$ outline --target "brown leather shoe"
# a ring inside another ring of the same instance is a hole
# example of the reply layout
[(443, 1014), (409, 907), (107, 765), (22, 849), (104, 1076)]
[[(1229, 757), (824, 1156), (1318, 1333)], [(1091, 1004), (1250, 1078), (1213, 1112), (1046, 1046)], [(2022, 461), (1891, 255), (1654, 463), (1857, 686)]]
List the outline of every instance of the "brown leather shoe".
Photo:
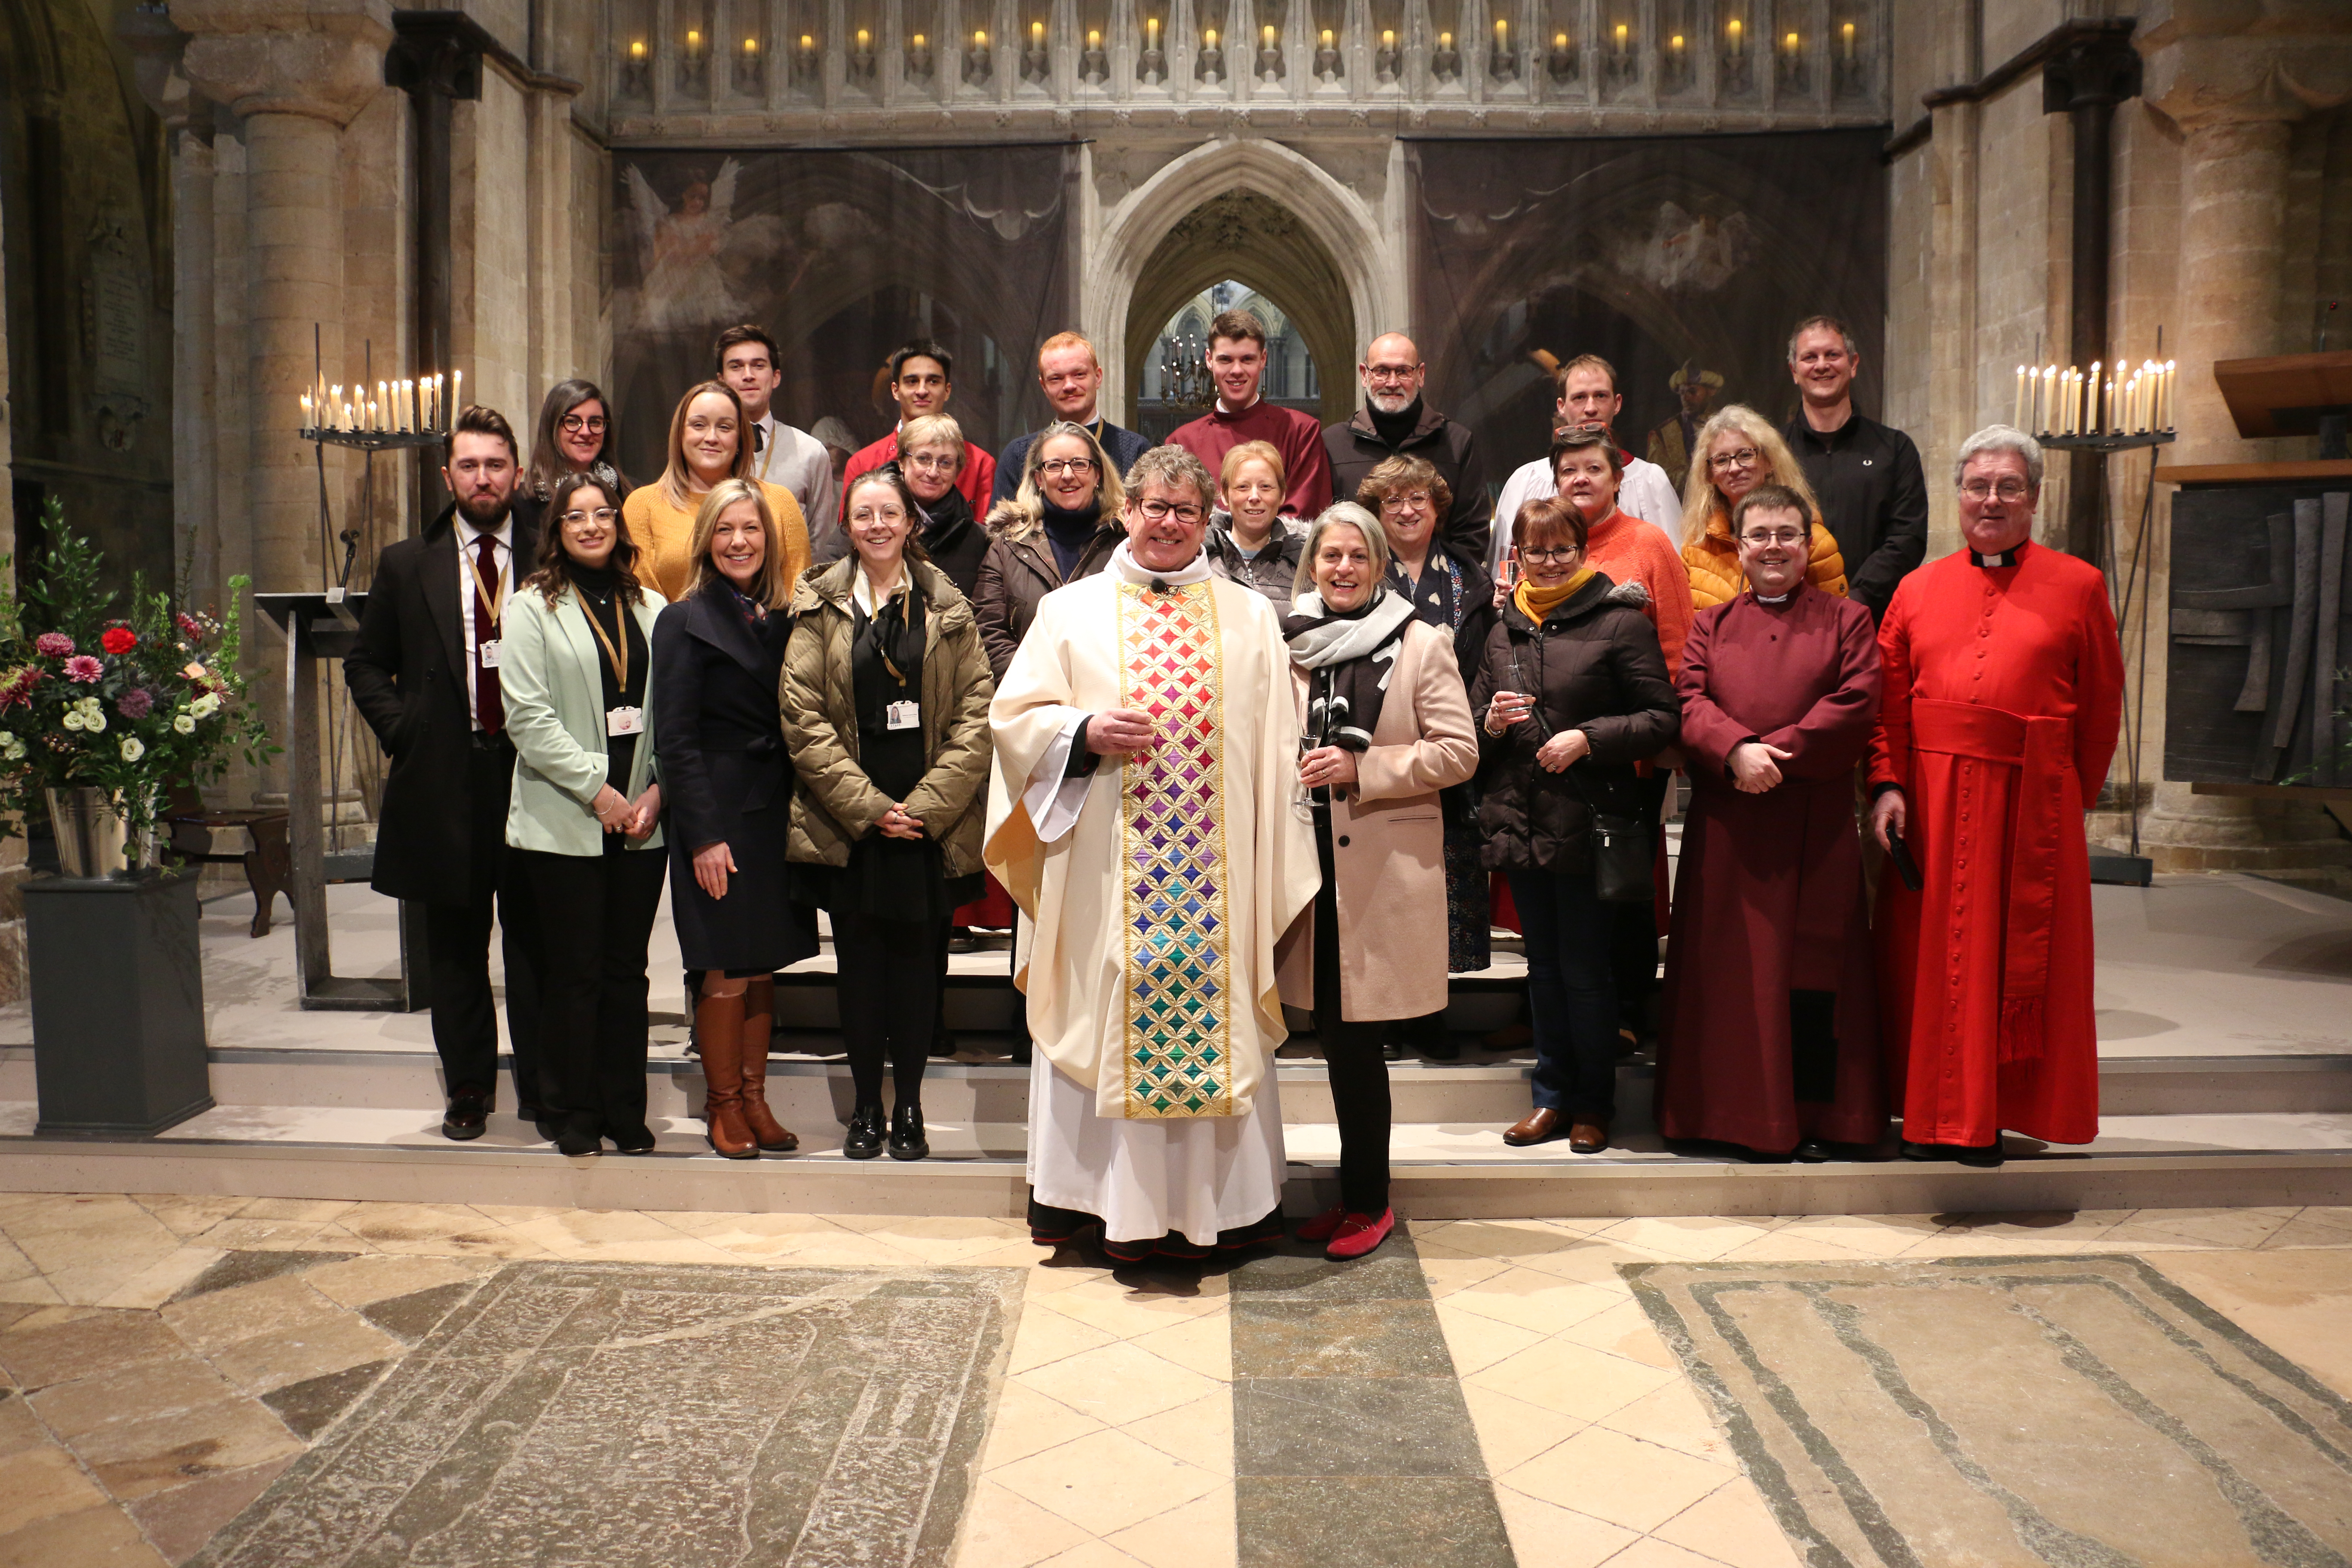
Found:
[(1609, 1145), (1609, 1130), (1606, 1121), (1589, 1119), (1577, 1121), (1570, 1129), (1570, 1144), (1571, 1152), (1579, 1153), (1595, 1153), (1604, 1151)]
[(1549, 1108), (1537, 1108), (1502, 1134), (1505, 1143), (1514, 1146), (1525, 1146), (1540, 1143), (1557, 1136), (1560, 1124), (1560, 1116), (1559, 1110)]
[(729, 1159), (756, 1159), (759, 1150), (744, 1121), (741, 1101), (743, 1072), (742, 993), (725, 997), (703, 996), (697, 1005), (697, 1031), (702, 1045), (701, 1058), (707, 1086), (705, 1114), (707, 1138), (714, 1152)]
[(741, 1037), (741, 1116), (751, 1137), (763, 1152), (784, 1152), (798, 1149), (798, 1137), (777, 1121), (764, 1098), (773, 1015), (773, 980), (761, 978), (748, 984), (744, 997), (745, 1014)]

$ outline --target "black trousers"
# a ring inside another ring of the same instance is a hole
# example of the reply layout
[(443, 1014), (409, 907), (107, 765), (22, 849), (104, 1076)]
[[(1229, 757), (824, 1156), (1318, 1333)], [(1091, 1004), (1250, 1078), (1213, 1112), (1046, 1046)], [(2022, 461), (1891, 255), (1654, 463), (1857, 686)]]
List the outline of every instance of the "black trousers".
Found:
[(536, 907), (504, 841), (515, 757), (511, 744), (502, 740), (470, 752), (467, 784), (472, 883), (471, 896), (463, 903), (424, 903), (433, 1035), (449, 1095), (469, 1092), (495, 1099), (498, 1046), (496, 1010), (488, 973), (488, 940), (494, 914), (500, 929), (514, 1087), (520, 1107), (541, 1104), (538, 1070), (540, 1039)]
[(527, 879), (542, 915), (540, 931), (541, 1046), (539, 1065), (541, 1106), (550, 1114), (580, 1127), (625, 1131), (645, 1125), (647, 1100), (647, 949), (667, 872), (667, 858), (658, 850), (634, 850), (583, 857), (513, 849), (509, 854)]
[(1323, 878), (1316, 900), (1314, 968), (1316, 1032), (1326, 1063), (1340, 1142), (1339, 1178), (1342, 1205), (1348, 1212), (1377, 1216), (1389, 1207), (1391, 1099), (1382, 1042), (1388, 1026), (1385, 1021), (1347, 1021), (1341, 1016), (1340, 931), (1336, 901), (1333, 851), (1327, 816), (1318, 815), (1316, 828)]
[(865, 914), (835, 914), (831, 916), (837, 963), (837, 994), (845, 1045), (859, 1105), (880, 1103), (885, 1060), (892, 1070), (898, 1105), (919, 1105), (920, 1087), (935, 1028), (944, 973), (945, 921), (889, 921)]

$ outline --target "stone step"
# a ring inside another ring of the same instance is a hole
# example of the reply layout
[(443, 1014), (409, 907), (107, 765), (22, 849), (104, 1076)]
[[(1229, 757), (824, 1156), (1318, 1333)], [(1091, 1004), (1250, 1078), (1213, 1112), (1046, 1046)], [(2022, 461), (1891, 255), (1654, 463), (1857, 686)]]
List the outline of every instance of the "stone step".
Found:
[[(2352, 1053), (2279, 1055), (2103, 1057), (2100, 1107), (2106, 1116), (2352, 1112)], [(215, 1047), (210, 1052), (213, 1094), (221, 1106), (438, 1110), (444, 1099), (437, 1062), (429, 1051)], [(1433, 1063), (1417, 1058), (1390, 1065), (1392, 1104), (1398, 1122), (1509, 1124), (1528, 1106), (1529, 1059), (1475, 1053), (1462, 1063)], [(786, 1121), (846, 1120), (851, 1096), (850, 1076), (835, 1038), (799, 1033), (770, 1061), (769, 1100)], [(927, 1068), (926, 1110), (951, 1120), (1016, 1123), (1026, 1120), (1028, 1069), (1005, 1063), (933, 1060)], [(699, 1106), (704, 1089), (698, 1062), (667, 1044), (648, 1061), (648, 1105), (656, 1115), (687, 1117)], [(1319, 1058), (1279, 1060), (1286, 1123), (1328, 1121), (1334, 1113)], [(1654, 1068), (1642, 1059), (1620, 1067), (1621, 1113), (1646, 1124)], [(33, 1099), (31, 1051), (20, 1047), (0, 1050), (0, 1100)], [(968, 1055), (1002, 1056), (1010, 1043), (1004, 1036), (967, 1037)], [(511, 1091), (501, 1086), (501, 1103), (512, 1109)]]
[[(644, 1158), (564, 1159), (509, 1114), (496, 1115), (482, 1140), (456, 1145), (439, 1137), (435, 1111), (225, 1105), (151, 1141), (68, 1141), (32, 1137), (33, 1106), (0, 1102), (0, 1191), (184, 1193), (617, 1209), (1016, 1215), (1026, 1194), (1021, 1123), (929, 1117), (934, 1157), (919, 1163), (843, 1159), (836, 1124), (802, 1122), (803, 1152), (730, 1162), (709, 1153), (691, 1119), (657, 1119), (658, 1150)], [(2352, 1204), (2352, 1115), (2263, 1114), (2108, 1118), (2100, 1141), (2084, 1150), (2047, 1148), (2012, 1137), (2009, 1163), (1992, 1171), (1879, 1159), (1771, 1166), (1669, 1152), (1639, 1131), (1601, 1156), (1574, 1156), (1560, 1142), (1516, 1151), (1502, 1144), (1492, 1123), (1399, 1123), (1393, 1135), (1394, 1197), (1400, 1212), (1419, 1218), (2013, 1211)], [(1306, 1215), (1334, 1199), (1337, 1129), (1320, 1121), (1288, 1125), (1286, 1209)]]

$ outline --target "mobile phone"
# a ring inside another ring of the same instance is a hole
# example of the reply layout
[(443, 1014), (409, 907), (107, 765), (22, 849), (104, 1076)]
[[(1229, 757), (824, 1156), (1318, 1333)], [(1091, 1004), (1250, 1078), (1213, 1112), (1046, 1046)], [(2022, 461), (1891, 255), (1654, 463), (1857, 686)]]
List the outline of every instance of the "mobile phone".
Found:
[(1924, 876), (1902, 833), (1889, 823), (1887, 845), (1891, 860), (1906, 888), (1914, 892), (1924, 890)]

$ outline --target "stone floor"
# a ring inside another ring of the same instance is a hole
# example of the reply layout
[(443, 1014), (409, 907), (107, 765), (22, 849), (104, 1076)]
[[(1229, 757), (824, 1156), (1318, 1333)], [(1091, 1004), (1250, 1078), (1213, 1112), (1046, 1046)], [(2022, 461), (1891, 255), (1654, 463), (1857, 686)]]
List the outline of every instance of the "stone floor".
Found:
[[(740, 1280), (747, 1270), (1003, 1271), (1017, 1312), (959, 1527), (887, 1559), (969, 1568), (1213, 1568), (1348, 1561), (1378, 1564), (1504, 1562), (1549, 1568), (1775, 1568), (1800, 1561), (1618, 1266), (2128, 1253), (2343, 1395), (2352, 1384), (2352, 1210), (2231, 1209), (2032, 1215), (1433, 1222), (1352, 1269), (1275, 1254), (1222, 1268), (1112, 1271), (1079, 1252), (1045, 1253), (1007, 1221), (772, 1214), (667, 1214), (192, 1197), (9, 1194), (0, 1207), (0, 1568), (125, 1568), (186, 1562), (282, 1477), (299, 1479), (462, 1302), (516, 1263), (646, 1265), (667, 1278)], [(620, 1568), (688, 1561), (665, 1550), (596, 1558)], [(1329, 1508), (1341, 1496), (1378, 1501), (1354, 1527)], [(690, 1462), (691, 1426), (681, 1419), (675, 1438)]]

